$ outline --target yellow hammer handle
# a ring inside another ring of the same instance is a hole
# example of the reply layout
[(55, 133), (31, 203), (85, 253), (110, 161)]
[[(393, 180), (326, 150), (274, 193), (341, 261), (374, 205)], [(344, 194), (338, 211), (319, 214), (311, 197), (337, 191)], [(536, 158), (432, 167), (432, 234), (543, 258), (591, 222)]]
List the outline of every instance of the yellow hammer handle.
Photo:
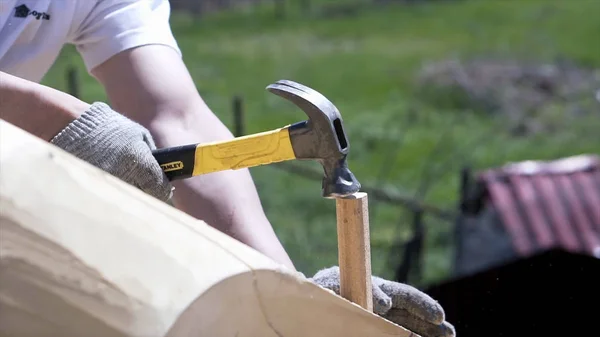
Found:
[(295, 159), (295, 157), (290, 138), (289, 125), (278, 129), (236, 138), (230, 141), (207, 143), (197, 145), (195, 150), (193, 176), (219, 171), (231, 169), (237, 169), (261, 165), (288, 160)]

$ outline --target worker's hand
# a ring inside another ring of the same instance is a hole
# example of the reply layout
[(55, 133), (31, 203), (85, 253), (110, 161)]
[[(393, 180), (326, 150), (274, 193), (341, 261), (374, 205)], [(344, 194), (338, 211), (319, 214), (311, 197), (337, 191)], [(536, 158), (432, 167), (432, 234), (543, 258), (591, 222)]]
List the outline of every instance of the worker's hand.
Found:
[(167, 201), (172, 197), (173, 189), (168, 179), (152, 154), (152, 150), (156, 148), (152, 137), (148, 130), (141, 125), (112, 110), (108, 105), (97, 101), (87, 110), (52, 139), (51, 143), (126, 182), (163, 201)]
[[(378, 277), (372, 276), (373, 312), (424, 337), (452, 337), (456, 335), (454, 327), (445, 320), (445, 312), (439, 303), (426, 294), (409, 285), (385, 280)], [(340, 295), (339, 267), (335, 266), (318, 271), (310, 280), (315, 283)]]

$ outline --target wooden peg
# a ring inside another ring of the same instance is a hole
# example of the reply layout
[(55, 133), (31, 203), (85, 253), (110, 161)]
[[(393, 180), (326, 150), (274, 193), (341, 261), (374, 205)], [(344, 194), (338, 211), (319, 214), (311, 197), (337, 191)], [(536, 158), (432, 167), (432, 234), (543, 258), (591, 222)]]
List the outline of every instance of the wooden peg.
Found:
[(336, 199), (337, 232), (338, 240), (338, 254), (340, 273), (340, 295), (348, 300), (357, 304), (369, 311), (373, 311), (372, 293), (370, 241), (368, 207), (368, 198), (367, 193), (362, 192), (358, 192), (348, 196)]

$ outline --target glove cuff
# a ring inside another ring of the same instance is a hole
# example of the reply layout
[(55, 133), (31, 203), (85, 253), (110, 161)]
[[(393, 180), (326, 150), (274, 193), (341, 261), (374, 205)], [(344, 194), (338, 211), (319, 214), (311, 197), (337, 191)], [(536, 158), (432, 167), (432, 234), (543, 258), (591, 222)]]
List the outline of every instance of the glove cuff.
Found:
[(116, 112), (111, 109), (108, 105), (102, 102), (94, 102), (86, 111), (75, 120), (68, 125), (55, 136), (51, 139), (50, 143), (62, 148), (68, 148), (70, 145), (87, 136), (94, 130), (108, 121), (115, 118)]

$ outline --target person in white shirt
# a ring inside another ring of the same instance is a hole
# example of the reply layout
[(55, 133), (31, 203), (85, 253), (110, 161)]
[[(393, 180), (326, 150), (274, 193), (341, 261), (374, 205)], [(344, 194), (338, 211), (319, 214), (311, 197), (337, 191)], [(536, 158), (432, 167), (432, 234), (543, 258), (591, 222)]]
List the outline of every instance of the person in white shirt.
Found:
[[(234, 138), (231, 132), (211, 111), (199, 94), (183, 61), (181, 52), (169, 25), (170, 5), (167, 0), (0, 0), (0, 110), (1, 118), (93, 164), (164, 201), (171, 200), (176, 207), (250, 246), (293, 270), (294, 266), (278, 239), (262, 208), (255, 186), (247, 169), (218, 172), (170, 183), (151, 153), (151, 149)], [(455, 336), (454, 326), (447, 322), (442, 307), (427, 295), (407, 285), (373, 277), (375, 312), (426, 337)], [(86, 103), (72, 96), (39, 83), (66, 44), (72, 44), (77, 48), (89, 73), (103, 85), (111, 105), (100, 102)], [(339, 269), (335, 266), (318, 271), (311, 281), (339, 293)]]

